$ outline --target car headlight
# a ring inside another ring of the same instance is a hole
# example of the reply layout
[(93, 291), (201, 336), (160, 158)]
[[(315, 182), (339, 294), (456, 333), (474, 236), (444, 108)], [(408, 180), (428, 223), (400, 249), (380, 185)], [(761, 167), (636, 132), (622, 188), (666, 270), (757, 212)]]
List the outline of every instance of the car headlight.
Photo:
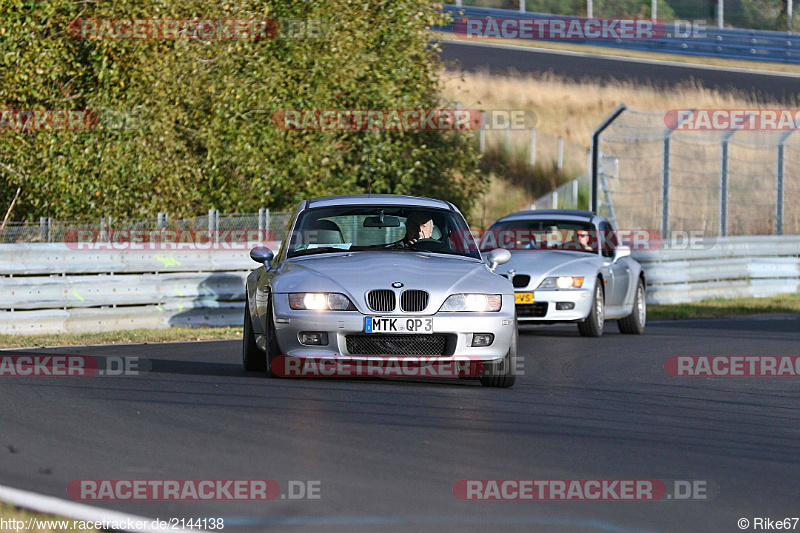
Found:
[(487, 312), (496, 312), (501, 309), (502, 301), (502, 295), (498, 294), (466, 294), (460, 293), (449, 296), (439, 310), (440, 311)]
[(584, 277), (564, 276), (557, 277), (549, 277), (544, 279), (536, 289), (566, 289), (581, 288), (584, 281)]
[(296, 310), (325, 310), (344, 311), (357, 310), (347, 296), (337, 293), (289, 293), (289, 300), (290, 308)]

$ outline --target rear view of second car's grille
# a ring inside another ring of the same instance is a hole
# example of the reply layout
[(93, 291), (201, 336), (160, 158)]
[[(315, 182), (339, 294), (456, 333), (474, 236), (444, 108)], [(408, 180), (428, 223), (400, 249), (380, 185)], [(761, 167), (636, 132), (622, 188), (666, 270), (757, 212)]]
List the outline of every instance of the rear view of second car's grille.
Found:
[(401, 309), (405, 312), (421, 312), (428, 306), (429, 295), (427, 291), (411, 289), (403, 292), (401, 296)]
[(367, 292), (367, 302), (369, 306), (373, 311), (382, 312), (389, 312), (394, 310), (396, 306), (396, 299), (394, 291), (385, 289), (378, 289)]

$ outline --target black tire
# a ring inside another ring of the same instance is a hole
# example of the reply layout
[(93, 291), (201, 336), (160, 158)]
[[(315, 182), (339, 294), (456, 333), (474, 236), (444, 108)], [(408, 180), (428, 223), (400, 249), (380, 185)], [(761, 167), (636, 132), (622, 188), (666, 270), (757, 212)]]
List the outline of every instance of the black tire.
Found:
[(243, 355), (242, 357), (244, 370), (252, 372), (258, 371), (262, 372), (266, 370), (266, 354), (257, 346), (252, 326), (251, 315), (249, 309), (249, 304), (247, 301), (245, 305), (243, 335)]
[(581, 335), (585, 337), (598, 337), (602, 336), (605, 319), (604, 314), (604, 292), (602, 279), (598, 277), (596, 281), (595, 289), (590, 312), (586, 319), (578, 323), (578, 328)]
[(645, 285), (640, 277), (637, 285), (636, 294), (633, 307), (631, 314), (618, 321), (618, 326), (621, 333), (626, 334), (643, 334), (646, 322), (646, 294)]
[(516, 378), (517, 351), (518, 341), (518, 331), (515, 319), (513, 336), (509, 350), (505, 357), (498, 363), (485, 363), (483, 373), (480, 378), (481, 385), (486, 387), (509, 388), (515, 384)]

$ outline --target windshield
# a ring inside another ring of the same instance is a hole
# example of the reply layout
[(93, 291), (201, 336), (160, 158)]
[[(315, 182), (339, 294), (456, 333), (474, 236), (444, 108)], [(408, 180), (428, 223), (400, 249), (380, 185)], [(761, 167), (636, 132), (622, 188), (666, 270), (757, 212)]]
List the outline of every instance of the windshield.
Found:
[(481, 238), (481, 250), (490, 250), (494, 248), (505, 248), (511, 250), (559, 250), (596, 253), (598, 249), (597, 231), (591, 223), (571, 220), (518, 219), (500, 222), (493, 225)]
[(380, 206), (351, 205), (308, 210), (300, 215), (290, 239), (287, 257), (348, 251), (394, 251), (399, 252), (418, 251), (464, 256), (480, 259), (480, 255), (466, 223), (460, 214), (449, 210), (402, 206)]

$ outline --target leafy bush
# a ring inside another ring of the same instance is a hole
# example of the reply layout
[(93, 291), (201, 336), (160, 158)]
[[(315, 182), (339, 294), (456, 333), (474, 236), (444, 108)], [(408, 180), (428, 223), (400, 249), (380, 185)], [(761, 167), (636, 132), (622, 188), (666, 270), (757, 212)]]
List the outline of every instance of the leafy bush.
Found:
[[(424, 28), (442, 20), (436, 9), (426, 0), (339, 0), (296, 2), (264, 1), (212, 3), (200, 0), (118, 0), (98, 3), (69, 0), (4, 0), (0, 5), (0, 109), (88, 109), (98, 111), (101, 127), (92, 131), (0, 131), (0, 206), (7, 206), (19, 185), (23, 190), (12, 219), (46, 215), (62, 218), (96, 218), (105, 214), (136, 217), (163, 211), (179, 216), (200, 214), (212, 206), (225, 211), (251, 212), (265, 206), (280, 211), (307, 197), (366, 191), (369, 175), (374, 193), (405, 193), (446, 198), (467, 211), (484, 187), (472, 134), (429, 132), (321, 132), (281, 131), (272, 125), (271, 116), (277, 109), (415, 109), (439, 106), (438, 56)], [(77, 40), (66, 34), (67, 23), (77, 17), (165, 19), (204, 18), (311, 19), (335, 24), (328, 39), (298, 39), (205, 41), (167, 40)], [(123, 129), (107, 128), (109, 118), (126, 123)]]

